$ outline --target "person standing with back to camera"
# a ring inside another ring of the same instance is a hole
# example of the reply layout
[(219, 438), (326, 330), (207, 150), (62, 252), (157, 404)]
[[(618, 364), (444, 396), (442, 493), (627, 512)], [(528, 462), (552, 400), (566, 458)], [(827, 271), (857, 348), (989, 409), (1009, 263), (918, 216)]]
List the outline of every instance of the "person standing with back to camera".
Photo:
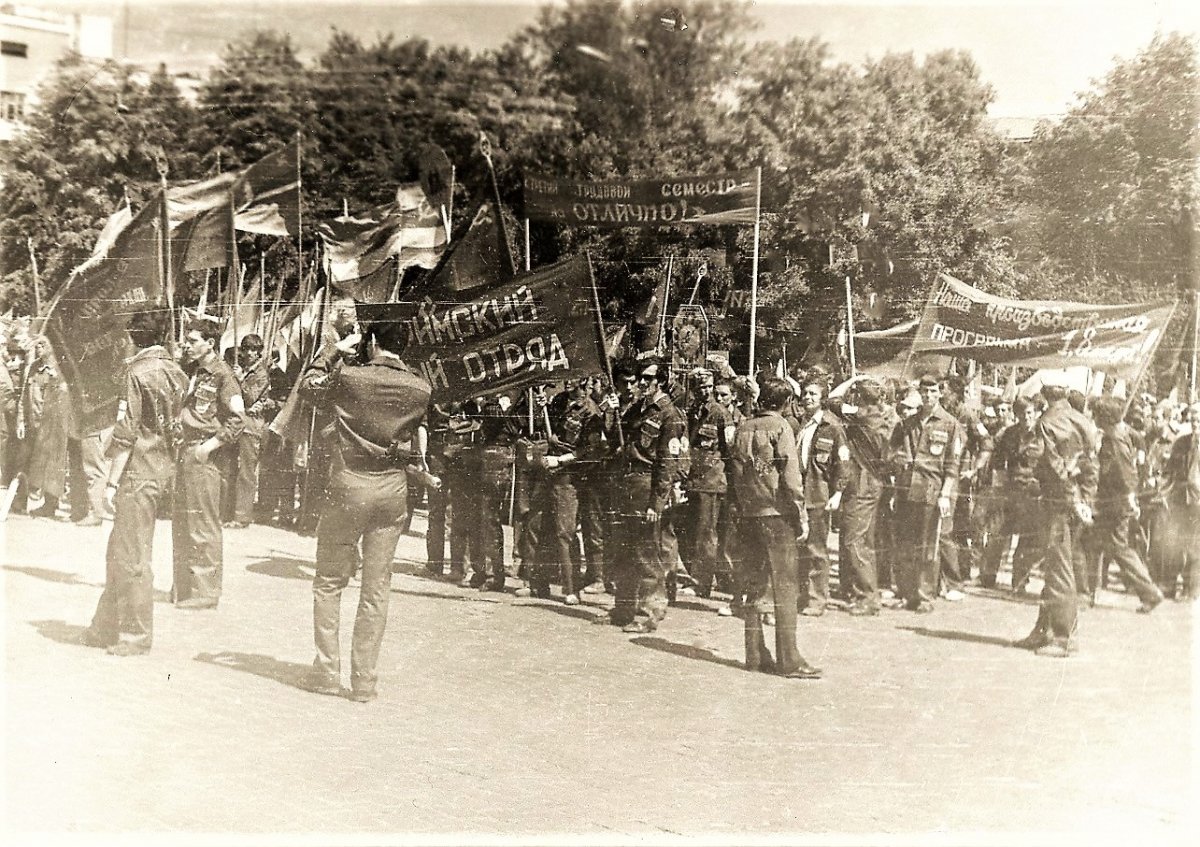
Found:
[(317, 694), (341, 695), (340, 597), (361, 560), (361, 588), (351, 650), (351, 699), (360, 703), (375, 699), (377, 692), (377, 664), (387, 619), (392, 562), (406, 517), (408, 448), (426, 412), (432, 391), (430, 384), (401, 361), (399, 354), (406, 342), (402, 323), (386, 320), (377, 307), (359, 306), (364, 334), (369, 339), (366, 363), (349, 365), (334, 358), (317, 361), (302, 378), (301, 395), (333, 411), (336, 436), (333, 447), (330, 482), (318, 526), (316, 569), (313, 585), (313, 618), (316, 655), (306, 687)]

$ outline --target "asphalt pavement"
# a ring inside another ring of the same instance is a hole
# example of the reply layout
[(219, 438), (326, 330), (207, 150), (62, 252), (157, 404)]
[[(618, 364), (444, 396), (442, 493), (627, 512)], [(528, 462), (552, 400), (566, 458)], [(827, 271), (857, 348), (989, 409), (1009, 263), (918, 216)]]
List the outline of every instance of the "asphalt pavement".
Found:
[[(266, 526), (226, 531), (224, 593), (217, 611), (180, 611), (170, 606), (170, 525), (160, 521), (155, 538), (155, 642), (150, 655), (120, 659), (77, 644), (102, 589), (107, 528), (13, 515), (4, 533), (4, 832), (40, 844), (43, 832), (81, 836), (259, 834), (293, 843), (305, 833), (374, 840), (659, 842), (781, 840), (907, 843), (1193, 843), (1198, 779), (1194, 743), (1194, 606), (1168, 602), (1149, 616), (1135, 614), (1136, 599), (1114, 590), (1081, 617), (1078, 655), (1065, 660), (1038, 657), (1007, 645), (1030, 631), (1037, 600), (981, 589), (926, 616), (888, 609), (878, 618), (854, 618), (836, 611), (800, 621), (801, 653), (826, 670), (821, 681), (788, 680), (742, 670), (741, 620), (716, 615), (717, 602), (682, 596), (657, 633), (636, 636), (589, 624), (612, 600), (586, 596), (583, 606), (465, 589), (423, 576), (423, 519), (401, 540), (380, 664), (379, 699), (367, 704), (310, 694), (300, 684), (312, 661), (311, 594), (315, 540)], [(343, 652), (347, 654), (357, 592), (353, 582), (343, 602)]]

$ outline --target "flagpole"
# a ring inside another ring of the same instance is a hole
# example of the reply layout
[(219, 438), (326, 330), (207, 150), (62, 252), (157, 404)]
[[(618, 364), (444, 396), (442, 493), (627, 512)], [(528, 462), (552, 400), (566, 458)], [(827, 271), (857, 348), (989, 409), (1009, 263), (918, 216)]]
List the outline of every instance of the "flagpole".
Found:
[(479, 149), (487, 165), (496, 209), (495, 211), (498, 225), (504, 244), (508, 270), (511, 275), (515, 275), (515, 264), (512, 257), (506, 222), (504, 218), (498, 183), (491, 155), (491, 144), (487, 134), (481, 131), (480, 136)]
[(231, 191), (228, 198), (228, 212), (230, 231), (229, 259), (228, 274), (230, 313), (230, 318), (233, 334), (233, 362), (235, 368), (239, 366), (238, 322), (241, 297), (240, 259), (238, 251), (234, 203), (235, 202)]
[(175, 299), (172, 248), (170, 234), (170, 224), (168, 198), (168, 166), (165, 159), (159, 159), (157, 165), (160, 177), (161, 201), (160, 236), (164, 298), (169, 314), (169, 330), (168, 337), (175, 338), (176, 332)]
[(1200, 354), (1198, 350), (1200, 346), (1200, 290), (1193, 292), (1193, 333), (1191, 373), (1190, 380), (1189, 403), (1194, 403), (1198, 400), (1197, 387), (1197, 371), (1200, 364)]
[(660, 357), (665, 355), (665, 331), (667, 307), (669, 302), (671, 280), (673, 273), (673, 266), (674, 256), (670, 255), (668, 259), (664, 289), (663, 301), (660, 305), (660, 310), (658, 318), (658, 326), (656, 330), (655, 349), (655, 354)]
[(753, 234), (752, 273), (751, 286), (750, 319), (749, 358), (749, 376), (753, 379), (755, 372), (755, 356), (757, 321), (757, 298), (760, 234), (761, 202), (761, 165), (756, 170), (756, 185), (755, 218)]
[(848, 348), (852, 377), (857, 376), (855, 345), (854, 340), (854, 324), (852, 310), (852, 301), (851, 278), (848, 274), (845, 277), (845, 289), (847, 316)]
[(296, 228), (297, 271), (298, 295), (302, 304), (307, 298), (303, 265), (302, 234), (302, 186), (301, 163), (301, 133), (298, 129), (296, 133), (296, 167), (297, 189), (297, 219)]
[(524, 228), (524, 268), (527, 273), (531, 270), (530, 229), (530, 220), (526, 217), (523, 222)]
[[(594, 275), (590, 252), (584, 252), (587, 260), (594, 321), (601, 352), (601, 359), (610, 390), (615, 391), (615, 384), (604, 330), (599, 297)], [(616, 416), (617, 427), (618, 445), (623, 448), (624, 444), (623, 432), (619, 410)]]
[(34, 314), (35, 318), (41, 316), (41, 294), (40, 277), (38, 265), (34, 252), (32, 239), (27, 237), (26, 241), (31, 264), (32, 279), (34, 300)]

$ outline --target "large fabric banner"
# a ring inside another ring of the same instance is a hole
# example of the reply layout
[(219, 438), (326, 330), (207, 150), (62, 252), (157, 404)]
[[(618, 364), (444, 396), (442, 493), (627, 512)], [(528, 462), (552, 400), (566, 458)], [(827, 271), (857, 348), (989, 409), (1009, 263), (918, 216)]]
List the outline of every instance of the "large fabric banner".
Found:
[(900, 378), (904, 372), (918, 324), (916, 319), (882, 330), (856, 332), (854, 338), (856, 366), (859, 373), (881, 378), (892, 377)]
[(706, 224), (754, 224), (756, 215), (758, 190), (756, 169), (728, 173), (655, 179), (582, 182), (535, 175), (526, 176), (524, 189), (525, 217), (531, 220), (551, 222), (559, 224), (610, 227), (631, 227)]
[(161, 220), (162, 194), (146, 205), (116, 237), (103, 261), (91, 262), (70, 278), (52, 304), (45, 327), (68, 387), (77, 429), (82, 436), (94, 433), (115, 424), (126, 368), (126, 359), (134, 352), (127, 331), (129, 313), (141, 303), (160, 301), (162, 293), (159, 226)]
[(465, 401), (471, 398), (552, 381), (605, 372), (605, 366), (589, 265), (585, 256), (559, 262), (455, 302), (437, 302), (428, 298), (419, 303), (406, 302), (368, 306), (372, 320), (399, 321), (404, 325), (408, 343), (402, 359), (430, 381), (437, 402)]
[(326, 267), (330, 277), (335, 283), (350, 282), (375, 275), (388, 261), (395, 260), (400, 270), (413, 266), (431, 269), (435, 267), (447, 244), (447, 233), (439, 212), (430, 205), (419, 184), (413, 183), (398, 187), (396, 202), (377, 207), (357, 216), (343, 216), (318, 224), (318, 233), (324, 246)]
[(1137, 380), (1152, 358), (1175, 308), (1173, 303), (1097, 305), (1057, 301), (1017, 301), (989, 295), (943, 273), (934, 284), (915, 336), (907, 372), (913, 374), (923, 371), (932, 357), (961, 357), (978, 361), (1041, 368), (1061, 368), (1084, 366), (1120, 379)]

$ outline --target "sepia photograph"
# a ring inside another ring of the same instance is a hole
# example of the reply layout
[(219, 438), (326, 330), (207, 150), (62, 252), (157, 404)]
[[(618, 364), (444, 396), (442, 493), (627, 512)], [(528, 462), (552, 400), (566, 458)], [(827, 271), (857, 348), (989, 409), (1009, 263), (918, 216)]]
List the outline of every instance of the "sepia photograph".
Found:
[(1200, 3), (1179, 0), (0, 0), (0, 761), (0, 838), (15, 845), (1107, 845), (1183, 846), (1200, 833), (1196, 635), (1200, 602)]

